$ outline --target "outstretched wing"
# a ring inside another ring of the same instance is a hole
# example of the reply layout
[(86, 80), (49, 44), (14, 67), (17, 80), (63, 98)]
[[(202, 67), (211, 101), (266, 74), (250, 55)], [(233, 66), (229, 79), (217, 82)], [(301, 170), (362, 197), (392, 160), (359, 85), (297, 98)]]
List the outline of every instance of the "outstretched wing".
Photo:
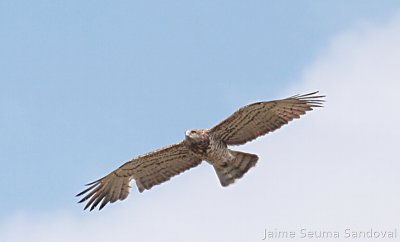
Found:
[(241, 108), (225, 120), (211, 129), (210, 132), (214, 135), (222, 140), (229, 145), (238, 145), (243, 144), (265, 134), (278, 129), (292, 120), (297, 118), (316, 107), (322, 107), (324, 96), (315, 95), (319, 92), (315, 92), (303, 95), (297, 95), (285, 99), (266, 102), (259, 102), (248, 105)]
[(117, 169), (106, 176), (94, 182), (87, 184), (89, 187), (76, 196), (86, 195), (78, 202), (81, 203), (89, 199), (84, 209), (86, 209), (91, 206), (90, 210), (92, 210), (100, 203), (99, 211), (108, 203), (112, 203), (118, 200), (123, 200), (128, 196), (130, 188), (129, 184), (132, 179), (134, 179), (139, 190), (141, 192), (152, 187), (168, 180), (172, 177), (182, 172), (200, 164), (201, 160), (193, 156), (191, 152), (186, 147), (182, 142), (144, 155), (127, 162)]

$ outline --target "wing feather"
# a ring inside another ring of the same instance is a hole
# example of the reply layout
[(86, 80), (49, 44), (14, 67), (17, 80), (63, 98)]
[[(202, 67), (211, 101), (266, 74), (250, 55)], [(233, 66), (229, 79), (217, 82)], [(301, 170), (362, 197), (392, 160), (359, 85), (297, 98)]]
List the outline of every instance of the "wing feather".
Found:
[(322, 107), (324, 96), (316, 95), (319, 92), (314, 92), (303, 95), (297, 95), (284, 99), (272, 101), (254, 103), (241, 108), (229, 117), (211, 129), (210, 132), (214, 135), (222, 140), (229, 145), (238, 145), (243, 144), (256, 138), (278, 129), (292, 120), (297, 118), (316, 107)]
[(79, 203), (89, 200), (83, 209), (90, 208), (91, 211), (100, 204), (99, 210), (109, 203), (115, 202), (119, 200), (123, 200), (128, 196), (130, 188), (129, 184), (132, 179), (134, 179), (140, 192), (150, 189), (154, 186), (162, 183), (179, 174), (184, 171), (201, 164), (201, 160), (193, 155), (186, 147), (183, 142), (140, 156), (132, 160), (127, 162), (106, 176), (94, 182), (87, 184), (89, 187), (76, 196), (84, 196)]

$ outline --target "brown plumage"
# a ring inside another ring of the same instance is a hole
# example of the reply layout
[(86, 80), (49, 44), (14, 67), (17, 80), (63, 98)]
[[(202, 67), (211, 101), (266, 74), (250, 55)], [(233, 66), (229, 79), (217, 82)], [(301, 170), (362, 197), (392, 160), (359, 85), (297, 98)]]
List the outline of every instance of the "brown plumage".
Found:
[(319, 92), (315, 92), (303, 95), (298, 95), (279, 100), (254, 103), (241, 108), (225, 120), (211, 129), (203, 130), (192, 130), (186, 131), (186, 136), (184, 141), (149, 153), (135, 158), (127, 162), (117, 169), (106, 176), (94, 182), (88, 184), (88, 188), (76, 196), (86, 195), (79, 202), (88, 201), (84, 209), (90, 208), (91, 211), (100, 204), (99, 209), (118, 200), (123, 200), (128, 196), (130, 188), (129, 183), (134, 178), (139, 191), (141, 192), (166, 181), (182, 172), (198, 165), (205, 160), (214, 167), (222, 186), (227, 186), (243, 176), (259, 160), (257, 155), (230, 150), (227, 145), (240, 145), (280, 128), (292, 120), (297, 118), (316, 107), (322, 107), (324, 96), (315, 95)]

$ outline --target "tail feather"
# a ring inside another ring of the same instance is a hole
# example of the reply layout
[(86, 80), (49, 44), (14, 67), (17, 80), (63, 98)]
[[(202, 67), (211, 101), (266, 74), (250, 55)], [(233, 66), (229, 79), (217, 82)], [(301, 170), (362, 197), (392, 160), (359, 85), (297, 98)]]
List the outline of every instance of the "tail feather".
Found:
[(240, 178), (252, 167), (256, 164), (258, 160), (258, 156), (254, 154), (240, 152), (238, 151), (230, 151), (234, 157), (234, 159), (226, 164), (226, 166), (222, 167), (213, 166), (216, 172), (220, 181), (221, 185), (225, 187), (235, 182), (235, 180)]

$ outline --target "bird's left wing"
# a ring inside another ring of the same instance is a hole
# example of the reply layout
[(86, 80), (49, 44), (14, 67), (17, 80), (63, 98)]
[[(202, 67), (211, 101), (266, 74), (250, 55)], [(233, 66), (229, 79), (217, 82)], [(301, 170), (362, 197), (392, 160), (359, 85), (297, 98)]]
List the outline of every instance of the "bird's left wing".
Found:
[(211, 133), (229, 145), (238, 145), (243, 144), (256, 138), (278, 129), (292, 120), (297, 118), (316, 107), (321, 107), (324, 101), (324, 96), (316, 95), (319, 92), (314, 92), (309, 94), (293, 96), (285, 99), (271, 101), (254, 103), (241, 108), (229, 117), (211, 129), (210, 130)]
[(99, 204), (101, 209), (110, 202), (112, 203), (118, 200), (123, 200), (128, 196), (130, 188), (129, 184), (132, 179), (134, 179), (139, 190), (141, 192), (152, 187), (168, 180), (172, 177), (201, 163), (201, 159), (194, 157), (191, 153), (181, 141), (180, 143), (140, 156), (126, 163), (106, 176), (94, 182), (87, 184), (89, 187), (76, 196), (86, 195), (78, 202), (81, 203), (89, 199), (84, 209), (90, 208), (91, 211)]

